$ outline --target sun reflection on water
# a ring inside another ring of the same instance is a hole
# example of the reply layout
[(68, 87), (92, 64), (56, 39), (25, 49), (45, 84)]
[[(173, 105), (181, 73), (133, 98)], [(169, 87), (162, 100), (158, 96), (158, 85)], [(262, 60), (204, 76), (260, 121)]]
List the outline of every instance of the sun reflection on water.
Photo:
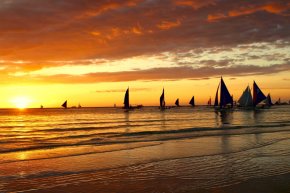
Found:
[(28, 155), (24, 152), (22, 152), (18, 154), (17, 157), (19, 160), (24, 160), (28, 159)]

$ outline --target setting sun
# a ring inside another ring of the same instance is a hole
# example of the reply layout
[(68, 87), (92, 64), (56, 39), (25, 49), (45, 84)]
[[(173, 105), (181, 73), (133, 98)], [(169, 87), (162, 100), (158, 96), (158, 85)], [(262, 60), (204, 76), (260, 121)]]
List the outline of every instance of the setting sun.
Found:
[(27, 108), (29, 103), (32, 101), (26, 97), (22, 97), (22, 96), (20, 97), (16, 97), (10, 101), (15, 105), (16, 108), (21, 109)]

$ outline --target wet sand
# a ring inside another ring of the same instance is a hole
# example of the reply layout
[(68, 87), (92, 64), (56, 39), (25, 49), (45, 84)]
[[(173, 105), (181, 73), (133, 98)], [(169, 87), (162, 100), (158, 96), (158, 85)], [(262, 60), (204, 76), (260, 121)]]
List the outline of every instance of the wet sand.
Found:
[[(118, 183), (111, 183), (109, 182), (105, 184), (98, 182), (98, 180), (87, 183), (85, 182), (79, 182), (79, 184), (71, 185), (63, 187), (58, 187), (40, 191), (38, 190), (29, 192), (34, 193), (46, 193), (57, 192), (61, 193), (74, 192), (82, 192), (91, 193), (96, 192), (119, 193), (152, 192), (173, 192), (184, 193), (188, 192), (193, 193), (290, 193), (290, 173), (282, 175), (273, 176), (256, 179), (252, 179), (232, 185), (222, 187), (218, 187), (206, 189), (195, 189), (192, 186), (192, 190), (183, 190), (182, 181), (179, 185), (178, 179), (173, 179), (153, 180), (150, 182), (150, 186), (143, 183), (138, 183), (138, 184), (133, 181), (122, 181), (122, 184)], [(184, 185), (188, 187), (188, 184)]]
[[(124, 150), (70, 157), (25, 161), (21, 163), (13, 162), (2, 165), (1, 170), (8, 176), (8, 172), (15, 173), (20, 167), (22, 172), (17, 174), (18, 177), (11, 177), (1, 181), (0, 187), (8, 192), (70, 192), (74, 193), (83, 192), (131, 192), (146, 193), (151, 192), (204, 193), (208, 192), (219, 193), (267, 193), (290, 192), (290, 154), (289, 150), (290, 140), (283, 135), (277, 135), (275, 140), (270, 143), (262, 143), (253, 145), (251, 139), (255, 139), (255, 135), (251, 135), (234, 136), (208, 137), (180, 140), (175, 140), (152, 144)], [(263, 134), (263, 138), (267, 139), (267, 134)], [(272, 133), (269, 137), (274, 137)]]

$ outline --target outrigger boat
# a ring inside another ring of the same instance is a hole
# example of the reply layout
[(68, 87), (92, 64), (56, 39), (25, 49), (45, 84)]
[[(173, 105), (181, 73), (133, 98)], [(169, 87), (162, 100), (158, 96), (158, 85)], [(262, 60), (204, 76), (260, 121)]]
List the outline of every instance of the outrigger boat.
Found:
[[(217, 89), (215, 98), (214, 107), (216, 110), (220, 110), (231, 109), (233, 108), (233, 98), (230, 94), (221, 76), (221, 79), (220, 84), (219, 84)], [(220, 97), (219, 94), (219, 89), (220, 91)]]
[(135, 109), (139, 109), (143, 107), (143, 105), (138, 105), (134, 107), (130, 105), (129, 98), (129, 87), (128, 87), (125, 93), (124, 100), (124, 105), (123, 109), (125, 109), (125, 111), (133, 110)]
[(166, 108), (165, 105), (165, 100), (164, 87), (161, 95), (160, 98), (160, 104), (159, 108), (162, 110), (164, 110)]
[(195, 105), (195, 99), (193, 95), (189, 103), (193, 108)]

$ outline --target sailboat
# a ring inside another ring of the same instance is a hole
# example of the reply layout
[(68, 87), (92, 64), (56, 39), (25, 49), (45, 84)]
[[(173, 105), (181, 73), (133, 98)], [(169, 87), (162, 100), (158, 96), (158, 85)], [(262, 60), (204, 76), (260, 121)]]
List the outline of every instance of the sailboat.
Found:
[(61, 106), (66, 109), (67, 109), (67, 99)]
[(266, 97), (258, 86), (254, 80), (253, 87), (253, 107), (256, 107), (258, 104), (266, 99)]
[(175, 105), (178, 107), (180, 107), (179, 101), (179, 97), (177, 100), (176, 98)]
[(163, 87), (163, 91), (160, 97), (160, 109), (165, 109), (165, 100), (164, 89)]
[(275, 103), (275, 105), (281, 105), (281, 99), (279, 98)]
[(251, 91), (249, 86), (247, 86), (247, 87), (243, 92), (243, 93), (239, 99), (238, 102), (238, 106), (241, 107), (252, 107), (253, 105), (253, 101)]
[(266, 106), (269, 107), (271, 107), (273, 104), (271, 98), (270, 93), (269, 93), (264, 101)]
[(189, 103), (189, 104), (194, 107), (195, 105), (195, 99), (193, 95)]
[(207, 106), (211, 106), (211, 97), (210, 97), (207, 104), (209, 105)]
[[(221, 76), (221, 80), (219, 85), (218, 86), (216, 93), (214, 105), (215, 108), (218, 109), (232, 108), (233, 106), (233, 98), (230, 94)], [(220, 97), (218, 101), (218, 99), (219, 89), (220, 91)], [(227, 105), (231, 104), (230, 105), (230, 106)]]
[(78, 107), (78, 108), (82, 108), (82, 107), (79, 102)]
[(130, 108), (129, 99), (129, 88), (127, 88), (124, 99), (124, 107), (123, 108), (127, 110), (131, 109)]

